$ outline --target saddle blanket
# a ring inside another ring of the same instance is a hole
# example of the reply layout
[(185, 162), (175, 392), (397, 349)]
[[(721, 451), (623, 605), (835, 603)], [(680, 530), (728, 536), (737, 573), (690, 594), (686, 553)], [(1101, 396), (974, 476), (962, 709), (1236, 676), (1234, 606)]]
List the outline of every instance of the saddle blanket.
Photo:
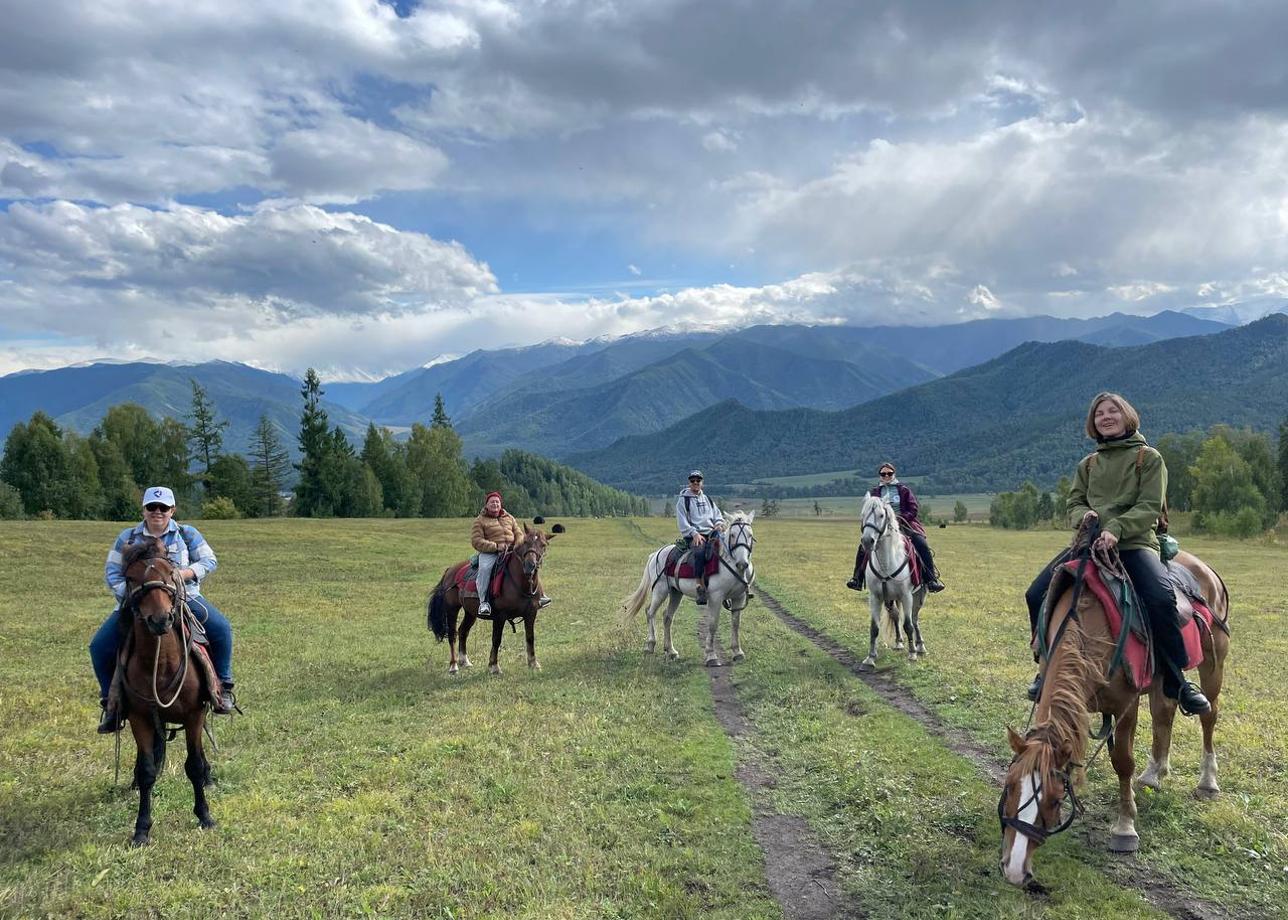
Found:
[[(1180, 626), (1187, 657), (1186, 670), (1198, 667), (1204, 660), (1199, 622), (1210, 634), (1212, 630), (1213, 614), (1207, 605), (1174, 585), (1177, 596), (1178, 608), (1184, 615), (1191, 606), (1194, 613)], [(1143, 691), (1151, 684), (1154, 676), (1150, 667), (1150, 653), (1145, 641), (1134, 629), (1127, 640), (1124, 650), (1125, 665), (1136, 689)], [(1122, 629), (1123, 617), (1114, 594), (1102, 579), (1097, 565), (1088, 565), (1085, 570), (1085, 584), (1104, 609), (1113, 636), (1116, 641)], [(1071, 573), (1076, 571), (1077, 561), (1071, 560), (1063, 565)]]
[[(466, 561), (458, 569), (454, 577), (455, 584), (462, 596), (477, 597), (477, 567)], [(494, 566), (489, 588), (489, 598), (496, 598), (501, 591), (505, 570), (505, 566), (508, 562), (508, 553), (498, 558)]]
[[(665, 563), (664, 573), (667, 577), (676, 578), (692, 579), (697, 577), (692, 562), (692, 552), (682, 547), (677, 545), (670, 552)], [(712, 552), (706, 562), (704, 574), (709, 577), (717, 572), (719, 567), (719, 557), (718, 552)]]

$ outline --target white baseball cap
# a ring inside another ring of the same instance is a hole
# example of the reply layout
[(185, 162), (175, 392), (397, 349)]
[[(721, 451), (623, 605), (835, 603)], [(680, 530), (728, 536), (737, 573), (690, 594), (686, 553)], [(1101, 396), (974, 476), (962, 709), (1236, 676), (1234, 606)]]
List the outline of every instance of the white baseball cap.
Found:
[(162, 486), (148, 487), (143, 493), (141, 505), (145, 506), (154, 503), (161, 503), (173, 508), (176, 504), (174, 494), (170, 488)]

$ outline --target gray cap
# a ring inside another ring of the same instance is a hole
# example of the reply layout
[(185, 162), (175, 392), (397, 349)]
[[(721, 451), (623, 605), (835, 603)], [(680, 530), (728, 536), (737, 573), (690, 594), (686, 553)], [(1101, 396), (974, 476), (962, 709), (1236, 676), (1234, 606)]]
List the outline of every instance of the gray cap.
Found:
[(701, 471), (695, 469), (688, 474), (688, 478), (693, 479), (691, 478), (705, 479)]

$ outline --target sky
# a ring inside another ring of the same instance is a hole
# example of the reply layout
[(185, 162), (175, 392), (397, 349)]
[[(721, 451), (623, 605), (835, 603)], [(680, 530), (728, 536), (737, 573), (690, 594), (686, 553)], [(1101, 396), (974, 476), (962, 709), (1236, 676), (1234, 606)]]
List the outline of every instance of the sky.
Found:
[(448, 0), (441, 2), (167, 0), (0, 1), (0, 374), (98, 359), (230, 360), (297, 373), (312, 365), (327, 379), (370, 379), (471, 350), (693, 325), (734, 327), (765, 322), (924, 324), (1044, 313), (1069, 317), (1288, 300), (1288, 3), (1151, 0), (1117, 3), (798, 0)]

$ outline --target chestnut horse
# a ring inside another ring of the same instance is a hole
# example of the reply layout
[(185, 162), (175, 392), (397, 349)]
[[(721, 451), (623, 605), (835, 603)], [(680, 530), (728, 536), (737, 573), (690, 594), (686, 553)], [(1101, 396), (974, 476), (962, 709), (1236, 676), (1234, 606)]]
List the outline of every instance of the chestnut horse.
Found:
[[(506, 556), (497, 563), (503, 571), (501, 590), (489, 598), (492, 609), (492, 645), (488, 671), (495, 675), (502, 674), (497, 658), (505, 624), (521, 618), (524, 622), (528, 665), (531, 670), (542, 670), (535, 653), (534, 626), (539, 609), (538, 602), (542, 594), (540, 572), (549, 541), (565, 530), (561, 524), (555, 524), (550, 535), (525, 523), (523, 540)], [(438, 641), (448, 640), (450, 652), (448, 673), (454, 675), (462, 668), (472, 667), (467, 652), (468, 635), (478, 617), (478, 597), (463, 597), (456, 585), (457, 572), (469, 562), (463, 560), (448, 567), (431, 595), (428, 605), (428, 624)], [(462, 609), (465, 614), (458, 634), (457, 615)], [(459, 656), (457, 649), (459, 635)]]
[(140, 799), (132, 845), (141, 846), (150, 841), (152, 790), (166, 759), (166, 724), (182, 725), (187, 745), (185, 772), (194, 787), (195, 814), (202, 828), (214, 828), (216, 823), (211, 816), (205, 794), (211, 771), (202, 746), (206, 712), (206, 693), (188, 647), (189, 634), (184, 619), (187, 609), (184, 585), (161, 540), (149, 537), (134, 541), (124, 552), (123, 566), (128, 592), (120, 610), (123, 625), (129, 632), (123, 642), (126, 659), (122, 689), (128, 709), (128, 719), (137, 748), (134, 776)]
[[(1051, 836), (1066, 829), (1081, 810), (1074, 789), (1075, 780), (1081, 780), (1089, 730), (1089, 712), (1098, 712), (1112, 720), (1112, 734), (1108, 736), (1112, 762), (1119, 781), (1118, 816), (1111, 829), (1109, 850), (1134, 853), (1140, 842), (1134, 823), (1137, 813), (1133, 789), (1134, 749), (1140, 694), (1123, 666), (1105, 675), (1115, 656), (1115, 642), (1102, 606), (1089, 589), (1082, 591), (1077, 579), (1050, 604), (1046, 631), (1049, 652), (1032, 728), (1022, 737), (1008, 727), (1008, 738), (1014, 754), (997, 809), (1002, 831), (1001, 871), (1010, 883), (1023, 886), (1031, 877), (1031, 853)], [(1174, 560), (1194, 574), (1210, 606), (1215, 628), (1200, 627), (1204, 661), (1199, 667), (1201, 688), (1212, 706), (1201, 718), (1204, 750), (1197, 794), (1212, 797), (1219, 792), (1213, 737), (1228, 648), (1229, 595), (1222, 580), (1213, 569), (1193, 555), (1182, 551)], [(1176, 702), (1163, 696), (1159, 675), (1148, 689), (1154, 733), (1149, 765), (1136, 784), (1158, 789), (1169, 768), (1169, 755)], [(1099, 527), (1091, 520), (1075, 536), (1075, 558), (1091, 566), (1091, 543)]]

